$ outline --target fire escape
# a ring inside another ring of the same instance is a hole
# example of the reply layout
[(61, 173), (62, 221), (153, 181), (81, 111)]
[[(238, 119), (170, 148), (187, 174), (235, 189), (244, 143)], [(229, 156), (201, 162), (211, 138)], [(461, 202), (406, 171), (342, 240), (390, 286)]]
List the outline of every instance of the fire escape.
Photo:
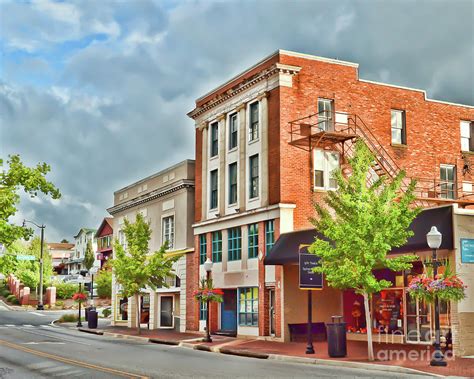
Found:
[[(380, 177), (386, 176), (390, 179), (395, 178), (401, 170), (396, 161), (378, 140), (370, 129), (358, 115), (336, 112), (323, 111), (289, 122), (290, 144), (311, 153), (316, 148), (337, 151), (341, 159), (341, 166), (347, 165), (348, 159), (354, 155), (357, 138), (364, 141), (374, 156), (375, 160), (368, 177), (368, 183), (372, 183)], [(474, 204), (473, 183), (464, 181), (460, 182), (456, 181), (455, 177), (451, 180), (443, 180), (439, 178), (428, 178), (410, 177), (408, 173), (402, 183), (401, 190), (405, 192), (412, 178), (416, 180), (415, 194), (417, 206), (425, 207), (431, 207), (439, 205), (456, 203), (462, 208)]]

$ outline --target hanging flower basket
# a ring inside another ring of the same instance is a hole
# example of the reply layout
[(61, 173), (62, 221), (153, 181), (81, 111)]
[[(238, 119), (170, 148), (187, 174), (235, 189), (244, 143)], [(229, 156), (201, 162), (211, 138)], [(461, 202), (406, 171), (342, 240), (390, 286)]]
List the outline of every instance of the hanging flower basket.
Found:
[(412, 279), (408, 287), (408, 291), (411, 297), (415, 299), (425, 300), (427, 302), (432, 303), (437, 299), (447, 301), (460, 301), (466, 297), (465, 290), (466, 287), (460, 278), (454, 275), (447, 277), (440, 275), (438, 275), (436, 279), (431, 278), (425, 275), (421, 275)]
[(88, 297), (87, 296), (86, 294), (79, 292), (77, 293), (75, 293), (72, 298), (76, 303), (82, 303), (86, 302)]
[(193, 295), (194, 295), (195, 299), (204, 302), (210, 301), (211, 302), (217, 302), (219, 303), (223, 301), (223, 291), (219, 289), (214, 289), (213, 287), (212, 280), (207, 281), (206, 279), (202, 279), (201, 284), (199, 290), (195, 291)]

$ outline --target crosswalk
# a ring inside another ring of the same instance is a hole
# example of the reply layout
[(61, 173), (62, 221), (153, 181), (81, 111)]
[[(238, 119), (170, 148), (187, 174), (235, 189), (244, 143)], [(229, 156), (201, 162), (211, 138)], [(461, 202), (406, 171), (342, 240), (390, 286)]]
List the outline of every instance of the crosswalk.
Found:
[(75, 366), (71, 366), (60, 363), (49, 361), (43, 361), (43, 362), (27, 365), (27, 368), (33, 371), (47, 376), (69, 377), (82, 377), (87, 373), (83, 370)]
[(51, 329), (55, 329), (58, 328), (52, 325), (39, 325), (35, 326), (30, 324), (23, 324), (19, 325), (9, 324), (0, 324), (0, 329), (14, 328), (19, 329), (27, 329), (36, 328)]

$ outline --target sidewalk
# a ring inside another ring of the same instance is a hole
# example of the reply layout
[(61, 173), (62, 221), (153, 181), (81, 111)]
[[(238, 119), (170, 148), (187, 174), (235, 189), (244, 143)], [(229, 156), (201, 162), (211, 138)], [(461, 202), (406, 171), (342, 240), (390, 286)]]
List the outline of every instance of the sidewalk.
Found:
[(334, 365), (353, 367), (357, 366), (394, 372), (406, 372), (413, 370), (443, 376), (474, 377), (474, 359), (448, 357), (448, 367), (433, 367), (429, 366), (430, 354), (430, 347), (423, 345), (413, 345), (378, 343), (374, 343), (375, 356), (378, 360), (370, 363), (367, 358), (367, 343), (358, 341), (347, 341), (347, 358), (330, 358), (327, 353), (327, 342), (314, 342), (315, 354), (305, 354), (306, 344), (298, 342), (290, 343), (252, 339), (243, 339), (220, 336), (212, 336), (213, 342), (209, 343), (202, 342), (203, 333), (182, 333), (172, 330), (152, 330), (142, 329), (142, 334), (138, 336), (136, 330), (125, 327), (114, 327), (110, 326), (101, 329), (91, 330), (82, 327), (81, 331), (125, 338), (140, 339), (151, 342), (174, 345), (219, 353), (245, 356), (263, 359), (270, 359), (306, 363)]

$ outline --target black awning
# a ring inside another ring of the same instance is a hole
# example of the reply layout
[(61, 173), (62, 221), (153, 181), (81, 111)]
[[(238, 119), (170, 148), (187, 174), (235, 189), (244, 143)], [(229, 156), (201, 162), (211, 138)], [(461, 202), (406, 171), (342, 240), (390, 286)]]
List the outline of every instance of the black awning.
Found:
[[(389, 254), (397, 254), (428, 250), (429, 248), (426, 241), (426, 235), (430, 230), (432, 226), (436, 226), (443, 236), (442, 243), (440, 249), (452, 250), (454, 245), (453, 236), (453, 210), (452, 206), (443, 206), (445, 207), (432, 208), (423, 210), (411, 224), (410, 229), (414, 232), (413, 236), (409, 238), (406, 244), (400, 247), (393, 249)], [(275, 265), (298, 264), (298, 252), (301, 244), (312, 244), (316, 238), (326, 239), (321, 234), (314, 229), (307, 229), (281, 234), (264, 260), (264, 265)]]

